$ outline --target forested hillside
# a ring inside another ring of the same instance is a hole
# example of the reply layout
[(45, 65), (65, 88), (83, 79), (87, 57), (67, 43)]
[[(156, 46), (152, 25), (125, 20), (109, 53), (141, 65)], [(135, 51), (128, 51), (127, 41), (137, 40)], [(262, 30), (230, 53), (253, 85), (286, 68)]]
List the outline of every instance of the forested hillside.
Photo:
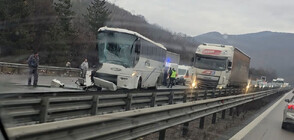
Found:
[(182, 34), (173, 33), (157, 25), (153, 25), (148, 23), (142, 15), (134, 15), (127, 11), (107, 2), (99, 7), (96, 7), (91, 11), (96, 10), (101, 11), (105, 10), (108, 14), (105, 18), (97, 17), (94, 30), (87, 19), (96, 17), (90, 17), (86, 15), (89, 13), (89, 7), (94, 5), (90, 2), (98, 1), (103, 3), (103, 0), (44, 0), (40, 1), (32, 0), (17, 0), (15, 1), (1, 1), (1, 6), (8, 5), (0, 10), (2, 21), (6, 21), (2, 25), (0, 37), (1, 42), (3, 42), (0, 46), (0, 61), (24, 63), (28, 56), (35, 50), (39, 51), (41, 64), (46, 65), (64, 66), (67, 61), (70, 61), (74, 67), (78, 66), (84, 58), (89, 58), (90, 64), (94, 64), (98, 60), (95, 48), (96, 35), (95, 30), (102, 26), (125, 28), (131, 30), (135, 31), (155, 41), (163, 44), (168, 50), (181, 54), (181, 64), (189, 64), (193, 53), (185, 54), (186, 51), (194, 52), (197, 45), (190, 36), (188, 37)]
[[(196, 48), (199, 44), (193, 40), (194, 39), (190, 37), (180, 33), (174, 33), (167, 30), (162, 27), (159, 26), (154, 24), (149, 24), (145, 18), (141, 15), (134, 15), (131, 13), (115, 5), (110, 3), (106, 3), (106, 7), (111, 13), (108, 20), (105, 25), (109, 27), (114, 27), (123, 28), (135, 31), (149, 38), (154, 41), (162, 44), (170, 51), (179, 53), (181, 56), (181, 61), (180, 63), (184, 64), (189, 65), (192, 57), (192, 53), (185, 53), (188, 52), (195, 52)], [(87, 11), (87, 5), (92, 1), (90, 0), (85, 0), (81, 1), (77, 0), (73, 0), (73, 4), (74, 10), (78, 15), (82, 15), (86, 13)]]
[[(190, 61), (199, 43), (193, 38), (181, 33), (175, 33), (154, 24), (150, 24), (142, 15), (135, 15), (115, 5), (102, 0), (12, 0), (0, 0), (0, 61), (9, 62), (24, 63), (33, 50), (39, 51), (41, 65), (65, 66), (66, 61), (71, 62), (73, 67), (78, 67), (84, 58), (88, 58), (90, 65), (98, 63), (97, 50), (95, 50), (97, 29), (103, 26), (123, 28), (135, 31), (157, 42), (162, 44), (170, 51), (180, 54), (181, 58), (180, 64), (190, 65)], [(268, 70), (255, 70), (253, 74), (262, 73), (266, 73)]]

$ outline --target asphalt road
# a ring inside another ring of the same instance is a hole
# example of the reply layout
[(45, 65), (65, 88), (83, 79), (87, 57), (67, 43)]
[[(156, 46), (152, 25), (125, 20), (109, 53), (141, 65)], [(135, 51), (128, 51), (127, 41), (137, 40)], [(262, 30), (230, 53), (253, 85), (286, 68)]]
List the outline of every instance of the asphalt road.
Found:
[(50, 87), (51, 83), (52, 80), (55, 79), (59, 80), (66, 85), (65, 86), (65, 87), (72, 88), (78, 88), (78, 87), (75, 83), (75, 81), (79, 78), (75, 77), (70, 77), (50, 76), (39, 76), (39, 80), (38, 85), (37, 87), (27, 86), (28, 75), (8, 75), (0, 74), (0, 94), (3, 93), (10, 93), (29, 92), (39, 92), (58, 91), (71, 91), (71, 90), (75, 91), (74, 89), (52, 88)]
[[(80, 86), (79, 88), (75, 83), (77, 81), (78, 77), (49, 76), (39, 76), (39, 78), (38, 87), (27, 86), (28, 75), (14, 75), (0, 74), (0, 94), (3, 93), (10, 93), (29, 92), (41, 92), (60, 91), (71, 91), (80, 90)], [(66, 88), (62, 89), (63, 88), (52, 88), (50, 87), (52, 79), (56, 79), (64, 83)], [(185, 89), (190, 88), (187, 86), (175, 85), (172, 89)], [(158, 91), (159, 90), (169, 89), (165, 86), (162, 86), (158, 87)]]
[(267, 115), (252, 129), (249, 132), (242, 140), (294, 140), (294, 131), (290, 131), (281, 129), (281, 126), (283, 118), (283, 111), (287, 103), (283, 99), (290, 98), (294, 95), (291, 90), (291, 93), (290, 93), (278, 103), (276, 107), (272, 108), (274, 109), (270, 111), (268, 115)]

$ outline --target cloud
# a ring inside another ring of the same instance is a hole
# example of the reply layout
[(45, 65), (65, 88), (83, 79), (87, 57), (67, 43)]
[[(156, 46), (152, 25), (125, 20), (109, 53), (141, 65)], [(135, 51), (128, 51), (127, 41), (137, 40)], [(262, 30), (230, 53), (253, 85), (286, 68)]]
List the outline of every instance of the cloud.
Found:
[(184, 33), (192, 36), (212, 31), (218, 31), (222, 33), (235, 34), (239, 34), (262, 31), (266, 30), (282, 32), (294, 32), (293, 24), (294, 25), (294, 0), (221, 0), (207, 0), (205, 1), (197, 0), (124, 0), (107, 0), (133, 13), (142, 15), (151, 23), (155, 23), (172, 31)]

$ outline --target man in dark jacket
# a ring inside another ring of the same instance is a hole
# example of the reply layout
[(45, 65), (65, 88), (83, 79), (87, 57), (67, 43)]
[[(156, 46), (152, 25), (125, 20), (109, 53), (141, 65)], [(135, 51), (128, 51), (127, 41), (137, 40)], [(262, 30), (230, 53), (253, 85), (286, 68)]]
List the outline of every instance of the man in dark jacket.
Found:
[(167, 86), (168, 70), (168, 67), (166, 67), (164, 68), (163, 81), (163, 85), (166, 86)]
[(37, 86), (38, 80), (38, 73), (39, 59), (38, 52), (34, 52), (34, 54), (33, 54), (28, 58), (27, 63), (28, 61), (29, 72), (28, 85), (30, 86), (31, 84), (32, 76), (34, 76), (33, 86)]

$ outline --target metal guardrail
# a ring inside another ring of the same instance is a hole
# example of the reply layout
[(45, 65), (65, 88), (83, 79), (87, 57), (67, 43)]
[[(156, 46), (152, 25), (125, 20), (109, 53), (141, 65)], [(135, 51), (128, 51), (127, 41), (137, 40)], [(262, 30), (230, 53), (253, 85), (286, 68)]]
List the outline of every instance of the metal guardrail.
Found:
[(17, 96), (15, 98), (0, 96), (0, 104), (2, 111), (9, 120), (10, 121), (5, 121), (7, 126), (11, 127), (30, 124), (49, 122), (88, 116), (119, 112), (143, 108), (161, 106), (205, 99), (240, 94), (245, 92), (245, 90), (237, 89), (223, 89), (221, 90), (179, 90), (144, 92), (137, 91), (137, 93), (104, 94), (100, 93), (89, 95), (85, 92), (81, 93), (84, 95), (54, 96), (47, 96), (41, 97), (37, 96), (33, 97), (32, 96), (26, 97), (24, 93), (23, 96)]
[(249, 94), (234, 95), (232, 96), (216, 98), (179, 104), (150, 108), (122, 112), (103, 115), (99, 115), (75, 119), (60, 121), (61, 122), (45, 123), (36, 125), (24, 126), (9, 128), (7, 130), (11, 138), (16, 140), (23, 139), (42, 139), (46, 140), (52, 139), (56, 140), (77, 139), (97, 139), (101, 140), (120, 139), (120, 140), (127, 139), (134, 139), (152, 133), (165, 130), (166, 129), (173, 126), (186, 123), (194, 120), (200, 118), (200, 125), (202, 120), (204, 125), (204, 117), (228, 109), (271, 95), (277, 93), (285, 92), (290, 89), (273, 89), (271, 90), (261, 91)]
[[(45, 75), (59, 75), (67, 73), (69, 75), (78, 76), (80, 72), (80, 69), (76, 68), (58, 67), (52, 66), (48, 66), (40, 65), (38, 68), (40, 74)], [(4, 62), (0, 62), (0, 73), (16, 74), (20, 74), (27, 73), (28, 69), (28, 65), (27, 64), (11, 63)]]

